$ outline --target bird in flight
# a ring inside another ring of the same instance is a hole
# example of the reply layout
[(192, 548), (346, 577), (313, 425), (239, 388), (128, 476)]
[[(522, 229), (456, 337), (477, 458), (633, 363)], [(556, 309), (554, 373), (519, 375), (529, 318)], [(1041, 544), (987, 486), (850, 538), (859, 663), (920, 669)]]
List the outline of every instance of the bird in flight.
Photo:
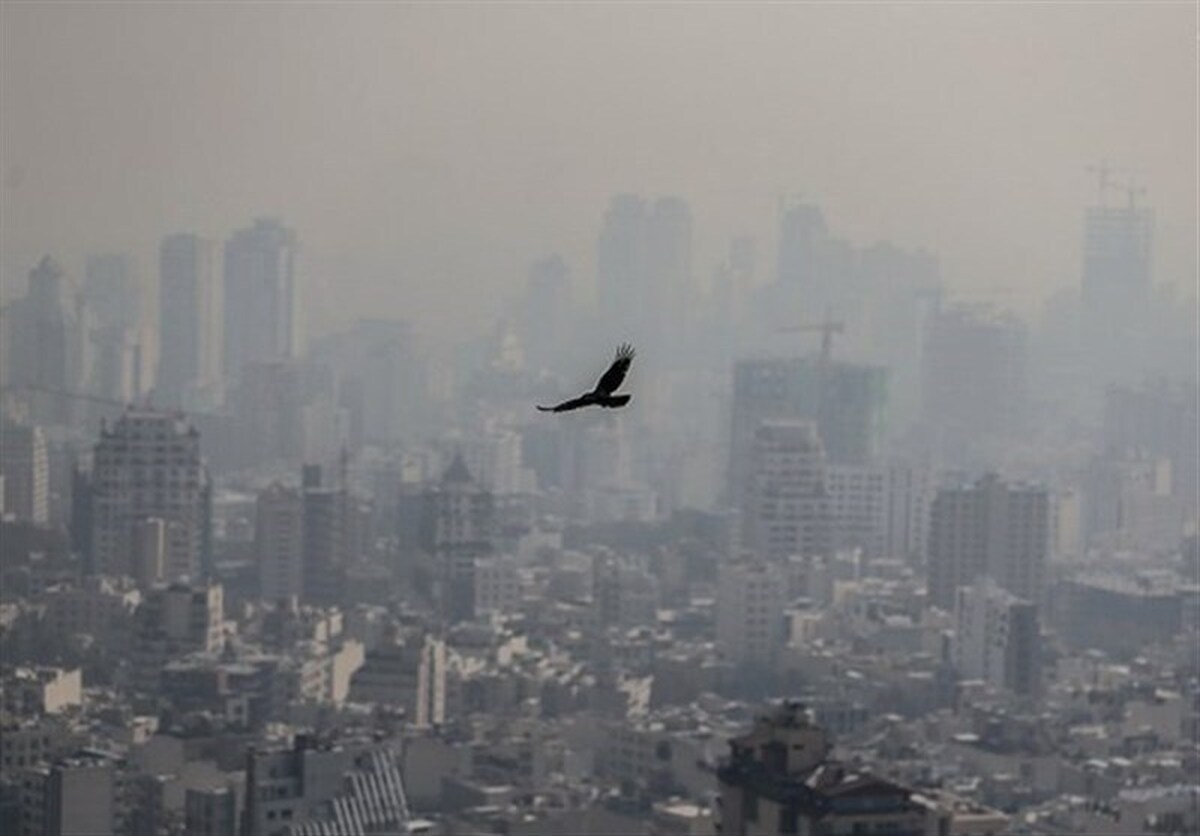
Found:
[(631, 395), (627, 394), (615, 395), (614, 391), (620, 387), (626, 376), (635, 354), (633, 347), (628, 344), (623, 344), (618, 347), (615, 358), (608, 370), (603, 374), (592, 391), (570, 400), (551, 407), (537, 405), (537, 409), (544, 412), (566, 412), (589, 406), (600, 406), (606, 408), (617, 408), (625, 406), (631, 400)]

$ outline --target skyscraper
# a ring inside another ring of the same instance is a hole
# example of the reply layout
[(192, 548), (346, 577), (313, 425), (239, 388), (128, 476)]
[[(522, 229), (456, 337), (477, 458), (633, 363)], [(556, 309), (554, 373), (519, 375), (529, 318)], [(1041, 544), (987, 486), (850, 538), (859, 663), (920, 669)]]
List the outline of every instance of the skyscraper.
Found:
[(597, 277), (600, 312), (603, 318), (634, 342), (657, 354), (673, 344), (684, 326), (685, 304), (691, 291), (692, 222), (689, 208), (681, 198), (662, 197), (649, 206), (639, 195), (625, 194), (614, 198), (606, 214), (597, 249)]
[(322, 484), (322, 475), (320, 466), (306, 465), (303, 469), (302, 487), (303, 501), (303, 530), (302, 543), (304, 600), (324, 606), (341, 602), (346, 561), (346, 518), (348, 507), (345, 486), (332, 487)]
[(1159, 354), (1160, 347), (1170, 345), (1170, 319), (1167, 311), (1156, 310), (1153, 277), (1154, 214), (1152, 209), (1136, 205), (1139, 190), (1132, 187), (1122, 188), (1128, 198), (1124, 203), (1108, 204), (1106, 192), (1116, 185), (1110, 181), (1108, 171), (1101, 169), (1101, 201), (1085, 211), (1083, 237), (1083, 258), (1080, 294), (1080, 346), (1085, 379), (1094, 387), (1115, 383), (1133, 383), (1143, 375), (1147, 366), (1154, 367), (1169, 363), (1170, 350), (1164, 355)]
[(1036, 604), (1043, 600), (1045, 564), (1050, 544), (1050, 496), (1044, 487), (1006, 482), (990, 473), (974, 483), (945, 487), (939, 490), (932, 506), (927, 562), (931, 603), (948, 611), (954, 610), (957, 589), (986, 576), (1017, 597)]
[(1027, 330), (1022, 322), (1012, 316), (981, 307), (958, 306), (940, 312), (933, 317), (926, 335), (922, 389), (925, 421), (937, 430), (944, 443), (950, 448), (985, 435), (1012, 435), (1023, 431), (1028, 415), (1029, 375)]
[(476, 483), (460, 455), (456, 455), (437, 486), (426, 494), (426, 511), (430, 518), (429, 532), (431, 549), (438, 566), (442, 591), (442, 606), (445, 617), (451, 622), (474, 618), (475, 594), (475, 561), (493, 551), (495, 516), (493, 495)]
[(777, 281), (783, 284), (794, 284), (811, 290), (817, 283), (818, 250), (828, 233), (823, 213), (817, 205), (798, 202), (782, 206), (779, 219), (779, 231), (777, 261)]
[(658, 332), (650, 335), (664, 343), (667, 350), (679, 346), (690, 324), (688, 317), (695, 307), (692, 274), (692, 219), (689, 205), (680, 198), (671, 196), (657, 199), (652, 206), (647, 225), (647, 281), (644, 308), (654, 313)]
[(297, 242), (295, 233), (275, 219), (258, 218), (251, 227), (235, 232), (225, 245), (224, 266), (224, 373), (236, 378), (247, 364), (278, 361), (293, 358), (299, 350), (298, 303), (295, 273)]
[(5, 516), (10, 516), (19, 521), (46, 524), (49, 519), (49, 461), (45, 435), (41, 427), (22, 425), (4, 418), (0, 436), (0, 473), (3, 477), (3, 508)]
[(90, 387), (95, 394), (127, 403), (140, 395), (142, 354), (141, 343), (141, 290), (132, 258), (128, 254), (110, 253), (90, 256), (85, 261), (84, 302), (91, 319), (89, 336), (92, 347)]
[(556, 254), (535, 261), (530, 268), (525, 292), (521, 300), (519, 313), (520, 335), (530, 370), (536, 373), (546, 369), (555, 370), (560, 366), (561, 351), (569, 345), (573, 302), (569, 269), (561, 256)]
[(1117, 313), (1131, 305), (1141, 305), (1148, 299), (1152, 284), (1152, 254), (1154, 223), (1153, 209), (1136, 206), (1132, 191), (1127, 204), (1122, 206), (1097, 206), (1086, 209), (1084, 228), (1084, 257), (1082, 286), (1085, 308), (1095, 308), (1097, 313)]
[(218, 280), (216, 244), (212, 241), (192, 234), (183, 233), (166, 236), (161, 242), (159, 254), (159, 354), (156, 389), (157, 402), (167, 406), (188, 406), (217, 384), (222, 373), (223, 323), (222, 286)]
[(794, 555), (807, 558), (828, 556), (833, 546), (833, 507), (827, 484), (827, 468), (823, 448), (812, 423), (796, 421), (766, 421), (755, 430), (745, 493), (743, 546), (758, 557), (774, 563), (781, 563)]
[(729, 497), (733, 507), (740, 507), (754, 434), (764, 420), (802, 420), (815, 422), (823, 448), (830, 462), (840, 464), (865, 464), (877, 457), (883, 442), (885, 409), (887, 398), (887, 372), (882, 368), (827, 361), (819, 358), (770, 358), (738, 361), (734, 369), (732, 426), (729, 479)]
[(199, 434), (180, 415), (141, 410), (128, 410), (110, 427), (103, 428), (99, 442), (94, 446), (91, 502), (93, 565), (99, 574), (132, 575), (136, 527), (148, 518), (162, 519), (166, 525), (165, 569), (167, 580), (198, 576), (203, 567), (208, 521), (208, 475), (199, 453)]
[(1194, 509), (1200, 495), (1200, 473), (1197, 469), (1197, 462), (1200, 458), (1200, 389), (1195, 382), (1169, 383), (1165, 381), (1155, 381), (1136, 386), (1111, 386), (1105, 392), (1103, 424), (1103, 436), (1106, 447), (1121, 451), (1140, 451), (1168, 459), (1171, 463), (1173, 491)]
[(622, 194), (613, 198), (606, 213), (597, 245), (597, 288), (599, 309), (603, 319), (614, 324), (628, 325), (637, 311), (646, 281), (646, 237), (645, 230), (647, 211), (644, 199), (634, 194)]
[(28, 293), (11, 304), (6, 316), (6, 344), (0, 348), (7, 356), (8, 383), (15, 387), (27, 386), (26, 401), (29, 405), (28, 420), (43, 426), (69, 426), (75, 418), (77, 402), (63, 393), (82, 392), (87, 375), (88, 357), (85, 340), (85, 319), (80, 298), (68, 293), (66, 274), (56, 262), (46, 255), (30, 273)]
[(263, 600), (275, 602), (291, 598), (301, 599), (303, 592), (304, 573), (303, 568), (304, 501), (300, 491), (277, 484), (272, 484), (258, 494), (256, 506), (255, 555), (259, 569), (259, 594)]

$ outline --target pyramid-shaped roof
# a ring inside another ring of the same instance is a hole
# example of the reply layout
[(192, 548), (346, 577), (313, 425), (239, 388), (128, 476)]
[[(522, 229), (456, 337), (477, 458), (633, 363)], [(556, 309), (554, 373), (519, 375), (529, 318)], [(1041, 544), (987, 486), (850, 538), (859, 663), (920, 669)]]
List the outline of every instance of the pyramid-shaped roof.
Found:
[(466, 484), (474, 481), (468, 469), (462, 456), (461, 451), (457, 451), (451, 464), (444, 474), (442, 481), (446, 483)]

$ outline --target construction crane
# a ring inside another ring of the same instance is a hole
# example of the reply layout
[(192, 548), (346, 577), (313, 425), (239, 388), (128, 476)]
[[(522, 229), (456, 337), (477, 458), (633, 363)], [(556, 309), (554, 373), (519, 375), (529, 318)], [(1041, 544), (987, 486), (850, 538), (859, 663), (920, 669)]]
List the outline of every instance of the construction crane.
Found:
[(833, 336), (844, 334), (846, 325), (844, 321), (831, 319), (831, 314), (827, 312), (825, 319), (818, 323), (809, 323), (779, 329), (780, 333), (820, 332), (822, 336), (821, 347), (821, 356), (822, 362), (829, 362), (831, 358)]

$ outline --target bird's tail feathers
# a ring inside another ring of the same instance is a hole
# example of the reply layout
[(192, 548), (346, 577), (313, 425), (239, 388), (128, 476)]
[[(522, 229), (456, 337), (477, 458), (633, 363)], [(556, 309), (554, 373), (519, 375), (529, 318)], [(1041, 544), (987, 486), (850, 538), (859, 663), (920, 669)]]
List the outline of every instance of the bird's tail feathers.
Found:
[(616, 408), (625, 406), (631, 399), (631, 395), (627, 394), (613, 395), (605, 397), (603, 400), (599, 401), (600, 405), (606, 408)]

